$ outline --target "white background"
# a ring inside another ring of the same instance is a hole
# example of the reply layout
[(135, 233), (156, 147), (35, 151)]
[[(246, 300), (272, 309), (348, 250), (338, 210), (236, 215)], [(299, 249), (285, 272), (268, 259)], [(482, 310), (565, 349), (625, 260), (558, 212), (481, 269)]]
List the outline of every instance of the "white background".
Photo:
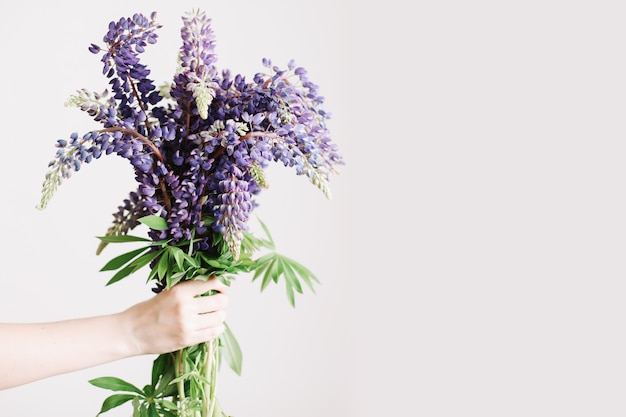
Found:
[[(99, 89), (104, 84), (98, 60), (86, 48), (101, 39), (109, 21), (136, 12), (157, 10), (164, 25), (159, 42), (147, 52), (156, 81), (168, 80), (174, 68), (181, 14), (197, 6), (214, 18), (219, 65), (252, 77), (265, 56), (280, 64), (292, 58), (309, 70), (334, 116), (330, 128), (348, 163), (330, 183), (335, 197), (329, 202), (305, 181), (279, 168), (270, 170), (271, 188), (261, 196), (258, 214), (269, 226), (282, 251), (313, 269), (322, 282), (317, 293), (301, 295), (291, 309), (279, 285), (259, 295), (258, 286), (243, 277), (233, 286), (228, 320), (244, 349), (244, 372), (240, 377), (225, 369), (220, 375), (219, 395), (226, 411), (237, 417), (294, 416), (622, 416), (626, 414), (625, 264), (626, 242), (626, 175), (624, 129), (626, 105), (625, 10), (619, 1), (417, 1), (401, 7), (393, 1), (363, 4), (355, 1), (282, 2), (273, 1), (181, 2), (16, 2), (1, 5), (2, 116), (3, 236), (0, 317), (3, 321), (51, 320), (118, 311), (150, 295), (141, 278), (104, 288), (108, 275), (97, 271), (114, 251), (95, 257), (95, 237), (107, 229), (113, 211), (134, 185), (128, 165), (111, 157), (85, 167), (64, 185), (44, 212), (34, 210), (55, 139), (94, 128), (87, 115), (62, 104), (77, 88)], [(0, 416), (94, 416), (107, 392), (91, 387), (86, 380), (103, 375), (122, 376), (140, 385), (148, 381), (151, 358), (134, 358), (0, 392)]]

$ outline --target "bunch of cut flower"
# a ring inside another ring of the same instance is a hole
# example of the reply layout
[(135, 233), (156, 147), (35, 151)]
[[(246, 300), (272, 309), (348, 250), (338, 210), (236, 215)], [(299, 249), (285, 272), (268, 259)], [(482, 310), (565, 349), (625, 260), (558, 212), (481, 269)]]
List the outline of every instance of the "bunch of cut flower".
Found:
[[(267, 184), (263, 170), (273, 161), (295, 169), (295, 174), (305, 176), (329, 198), (328, 177), (344, 162), (330, 138), (326, 124), (329, 114), (322, 109), (323, 98), (318, 95), (318, 86), (308, 80), (306, 70), (289, 63), (285, 70), (273, 65), (269, 59), (262, 60), (267, 73), (257, 73), (249, 83), (244, 76), (216, 69), (215, 41), (210, 19), (202, 11), (191, 11), (182, 17), (182, 43), (178, 56), (178, 68), (171, 82), (158, 89), (149, 77), (151, 70), (138, 59), (147, 45), (157, 43), (156, 12), (147, 17), (141, 14), (111, 22), (101, 45), (91, 44), (90, 52), (100, 54), (109, 87), (101, 94), (82, 89), (66, 103), (82, 109), (103, 126), (81, 136), (73, 132), (68, 140), (58, 140), (56, 154), (48, 167), (38, 208), (44, 209), (62, 182), (82, 166), (103, 155), (115, 154), (129, 160), (138, 184), (114, 215), (113, 224), (99, 240), (98, 255), (109, 243), (134, 242), (141, 246), (112, 258), (101, 270), (115, 271), (107, 286), (144, 268), (149, 267), (148, 280), (155, 292), (166, 290), (182, 281), (217, 276), (227, 284), (239, 273), (252, 273), (252, 281), (260, 279), (262, 291), (270, 282), (284, 281), (290, 303), (295, 306), (295, 296), (306, 286), (313, 290), (317, 279), (311, 271), (297, 262), (278, 253), (266, 226), (260, 221), (265, 237), (259, 238), (250, 233), (248, 222), (257, 203), (254, 198)], [(241, 349), (228, 326), (219, 339), (155, 357), (150, 383), (141, 388), (117, 377), (102, 377), (90, 381), (93, 385), (115, 391), (102, 404), (99, 414), (128, 402), (132, 403), (134, 416), (226, 416), (216, 397), (216, 374), (223, 360), (237, 373), (241, 372)], [(130, 235), (129, 231), (142, 224), (147, 226), (147, 237)]]

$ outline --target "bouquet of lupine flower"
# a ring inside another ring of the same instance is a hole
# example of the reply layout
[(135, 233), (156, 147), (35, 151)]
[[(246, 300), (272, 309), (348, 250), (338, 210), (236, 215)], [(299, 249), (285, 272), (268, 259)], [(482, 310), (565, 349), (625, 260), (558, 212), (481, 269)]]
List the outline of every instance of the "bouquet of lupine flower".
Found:
[[(149, 77), (151, 71), (138, 59), (146, 46), (157, 42), (156, 12), (149, 17), (141, 14), (111, 22), (101, 45), (92, 44), (89, 51), (100, 56), (109, 86), (102, 94), (81, 89), (67, 102), (90, 114), (102, 126), (83, 135), (71, 134), (68, 140), (58, 140), (56, 155), (50, 163), (38, 208), (44, 209), (62, 181), (85, 164), (104, 155), (115, 154), (128, 160), (134, 169), (137, 186), (114, 214), (113, 224), (100, 239), (99, 254), (109, 243), (134, 242), (141, 246), (115, 257), (104, 265), (102, 271), (116, 271), (106, 285), (119, 281), (145, 267), (149, 268), (148, 281), (156, 292), (168, 289), (182, 281), (217, 276), (228, 284), (238, 273), (252, 273), (252, 281), (260, 279), (262, 291), (270, 282), (284, 281), (290, 303), (295, 306), (295, 293), (302, 293), (304, 285), (314, 291), (315, 275), (301, 264), (276, 252), (273, 241), (266, 226), (261, 222), (264, 237), (255, 237), (249, 230), (248, 221), (256, 204), (255, 197), (267, 184), (263, 169), (273, 161), (294, 168), (297, 175), (304, 175), (329, 198), (328, 176), (344, 161), (330, 138), (326, 125), (329, 114), (322, 109), (323, 98), (318, 95), (318, 87), (307, 79), (307, 71), (290, 62), (284, 70), (263, 59), (267, 73), (258, 73), (248, 82), (244, 76), (217, 70), (214, 35), (210, 20), (200, 10), (183, 15), (182, 42), (178, 58), (179, 65), (171, 83), (158, 89)], [(154, 361), (150, 383), (142, 388), (114, 376), (90, 380), (93, 385), (116, 392), (103, 401), (99, 414), (131, 401), (135, 416), (226, 416), (215, 396), (217, 370), (223, 359), (238, 374), (241, 370), (241, 349), (228, 326), (218, 339), (157, 357)], [(148, 227), (147, 237), (133, 236), (128, 233), (141, 224)]]

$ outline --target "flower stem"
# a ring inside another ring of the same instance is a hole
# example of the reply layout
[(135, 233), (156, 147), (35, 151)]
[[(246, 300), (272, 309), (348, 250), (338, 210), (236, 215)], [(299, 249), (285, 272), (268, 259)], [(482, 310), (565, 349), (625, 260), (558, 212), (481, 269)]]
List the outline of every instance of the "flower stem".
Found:
[[(176, 367), (176, 377), (181, 377), (184, 373), (183, 348), (180, 350), (176, 351), (175, 355)], [(185, 399), (186, 399), (184, 387), (184, 380), (182, 379), (177, 382), (178, 398), (179, 407), (180, 407), (182, 412), (185, 405)]]
[(215, 344), (216, 340), (215, 339), (205, 343), (206, 349), (206, 353), (204, 375), (208, 383), (205, 383), (205, 388), (204, 390), (205, 394), (203, 412), (203, 417), (212, 417), (215, 407), (216, 362), (215, 357), (217, 350)]

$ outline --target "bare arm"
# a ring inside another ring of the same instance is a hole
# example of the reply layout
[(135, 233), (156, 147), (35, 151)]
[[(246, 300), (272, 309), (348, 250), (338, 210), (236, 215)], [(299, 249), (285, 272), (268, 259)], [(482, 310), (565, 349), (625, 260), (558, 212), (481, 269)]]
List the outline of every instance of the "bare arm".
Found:
[[(166, 353), (218, 337), (224, 329), (225, 311), (228, 302), (227, 287), (214, 278), (207, 281), (191, 281), (182, 283), (122, 312), (108, 315), (44, 323), (0, 323), (0, 390), (24, 384), (48, 377), (78, 370), (137, 355)], [(213, 288), (221, 293), (207, 297), (194, 297)]]

